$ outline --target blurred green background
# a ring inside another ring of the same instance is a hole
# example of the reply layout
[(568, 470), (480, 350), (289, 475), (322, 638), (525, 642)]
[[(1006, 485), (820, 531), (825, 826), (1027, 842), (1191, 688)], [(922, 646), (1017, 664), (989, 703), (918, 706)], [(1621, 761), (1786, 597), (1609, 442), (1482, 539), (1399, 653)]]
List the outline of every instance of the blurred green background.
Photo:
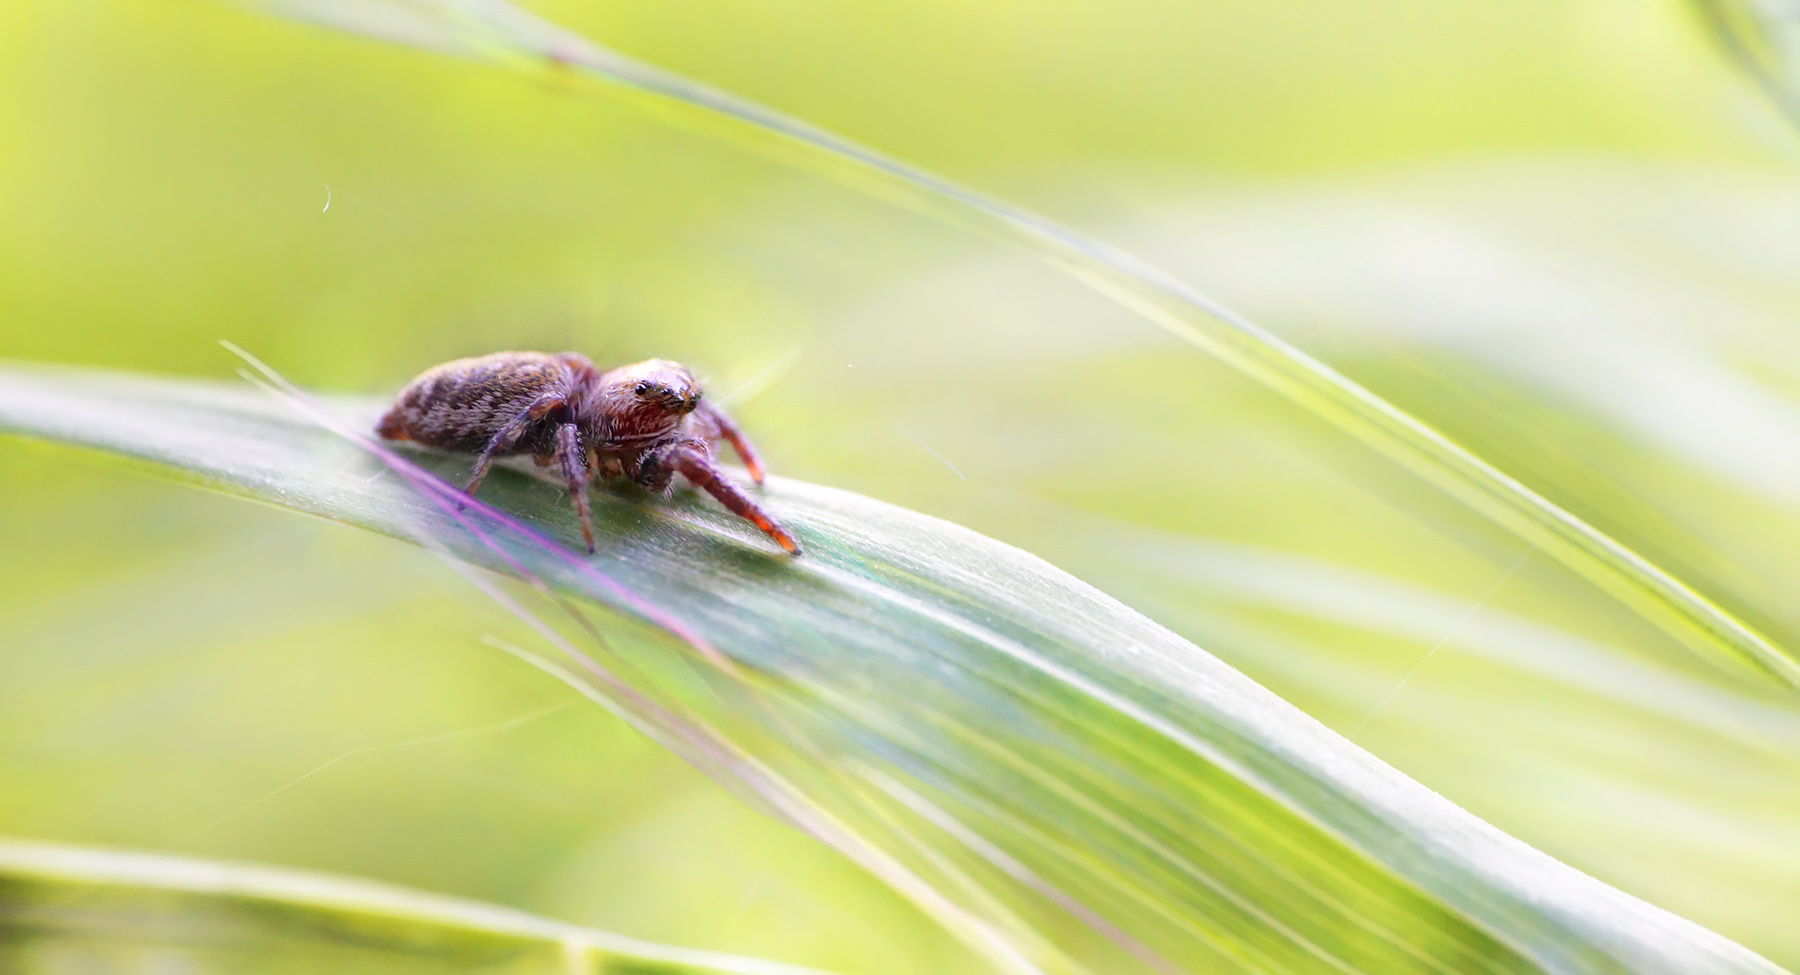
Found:
[[(504, 348), (578, 349), (603, 362), (661, 355), (693, 364), (734, 407), (776, 471), (938, 514), (1042, 555), (1194, 640), (1427, 785), (1556, 857), (1796, 967), (1800, 952), (1800, 704), (1753, 681), (1716, 673), (1605, 596), (1308, 414), (1027, 258), (572, 89), (437, 55), (187, 0), (13, 0), (0, 15), (0, 357), (229, 377), (232, 339), (306, 386), (385, 395), (435, 361)], [(532, 8), (615, 49), (758, 99), (1093, 233), (1157, 262), (1351, 375), (1652, 559), (1792, 649), (1800, 639), (1800, 141), (1680, 4), (1574, 0), (1427, 7), (1399, 2), (704, 3), (622, 0)], [(981, 970), (916, 910), (813, 842), (742, 808), (702, 776), (480, 638), (531, 639), (431, 556), (406, 546), (128, 473), (59, 449), (5, 440), (0, 460), (0, 834), (316, 866), (489, 900), (628, 934), (868, 973)]]

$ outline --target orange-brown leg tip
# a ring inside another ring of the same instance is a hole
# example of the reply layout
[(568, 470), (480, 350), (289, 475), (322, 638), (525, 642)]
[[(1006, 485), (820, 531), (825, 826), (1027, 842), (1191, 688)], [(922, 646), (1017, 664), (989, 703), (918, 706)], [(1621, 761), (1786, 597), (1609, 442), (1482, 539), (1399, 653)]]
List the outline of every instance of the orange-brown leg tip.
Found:
[(784, 529), (759, 511), (752, 510), (744, 514), (749, 520), (779, 544), (783, 549), (792, 554), (800, 554), (801, 550), (796, 540)]

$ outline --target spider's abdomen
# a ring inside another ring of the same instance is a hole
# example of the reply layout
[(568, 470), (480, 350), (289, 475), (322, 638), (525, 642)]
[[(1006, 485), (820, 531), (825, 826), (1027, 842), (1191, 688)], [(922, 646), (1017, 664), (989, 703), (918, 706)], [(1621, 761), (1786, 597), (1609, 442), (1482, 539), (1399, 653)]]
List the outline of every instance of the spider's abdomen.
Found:
[(455, 360), (427, 370), (406, 387), (376, 427), (377, 434), (387, 439), (410, 440), (441, 449), (468, 452), (480, 452), (500, 429), (547, 394), (559, 394), (565, 401), (572, 393), (577, 377), (575, 368), (562, 357), (536, 352), (503, 352), (480, 357)]

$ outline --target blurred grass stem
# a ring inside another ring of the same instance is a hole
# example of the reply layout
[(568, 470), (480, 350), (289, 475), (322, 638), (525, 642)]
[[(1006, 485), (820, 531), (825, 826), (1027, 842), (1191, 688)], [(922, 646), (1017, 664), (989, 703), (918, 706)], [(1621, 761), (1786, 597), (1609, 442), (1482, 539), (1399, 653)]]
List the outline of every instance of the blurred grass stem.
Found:
[(480, 58), (559, 85), (577, 87), (584, 78), (663, 120), (824, 175), (916, 212), (1019, 246), (1176, 336), (1229, 364), (1403, 466), (1559, 561), (1721, 667), (1738, 664), (1800, 692), (1800, 661), (1686, 583), (1337, 371), (1162, 270), (1113, 246), (762, 104), (615, 53), (502, 0), (238, 0), (293, 17), (456, 55)]

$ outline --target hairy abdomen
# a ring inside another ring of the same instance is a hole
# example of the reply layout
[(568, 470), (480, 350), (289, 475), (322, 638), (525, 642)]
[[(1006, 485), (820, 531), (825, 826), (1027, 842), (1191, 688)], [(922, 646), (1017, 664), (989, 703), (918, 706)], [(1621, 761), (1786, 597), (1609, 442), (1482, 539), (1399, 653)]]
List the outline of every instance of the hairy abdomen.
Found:
[[(385, 439), (410, 440), (441, 449), (468, 452), (480, 452), (502, 426), (551, 392), (567, 397), (573, 375), (569, 366), (556, 356), (532, 352), (505, 352), (444, 363), (421, 374), (400, 393), (394, 405), (378, 422), (375, 432)], [(524, 438), (519, 447), (527, 447), (531, 438)]]

